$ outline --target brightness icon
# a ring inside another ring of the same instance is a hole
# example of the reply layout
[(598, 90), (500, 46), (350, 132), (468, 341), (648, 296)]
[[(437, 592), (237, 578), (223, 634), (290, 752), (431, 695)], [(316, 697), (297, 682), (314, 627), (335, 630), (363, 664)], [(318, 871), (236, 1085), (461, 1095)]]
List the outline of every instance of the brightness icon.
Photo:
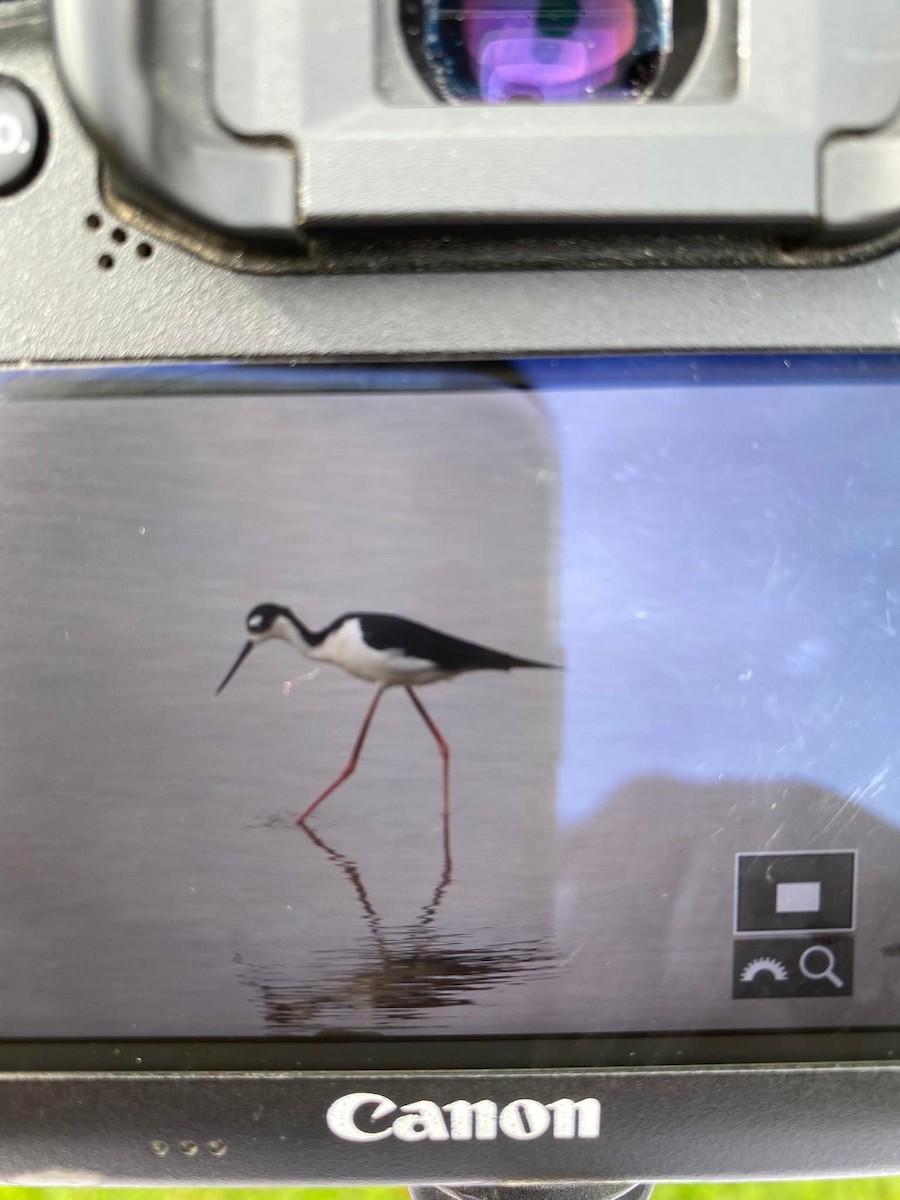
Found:
[(751, 961), (745, 966), (740, 975), (740, 981), (744, 983), (751, 983), (761, 974), (769, 974), (775, 981), (784, 982), (788, 980), (788, 973), (784, 963), (772, 957), (761, 957)]

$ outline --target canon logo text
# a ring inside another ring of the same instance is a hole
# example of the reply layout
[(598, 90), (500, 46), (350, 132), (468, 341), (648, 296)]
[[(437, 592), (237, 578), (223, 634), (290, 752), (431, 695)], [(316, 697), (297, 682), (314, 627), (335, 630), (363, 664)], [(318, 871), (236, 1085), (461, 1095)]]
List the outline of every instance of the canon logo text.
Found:
[(407, 1142), (428, 1141), (490, 1141), (502, 1136), (518, 1141), (534, 1140), (546, 1135), (556, 1139), (597, 1138), (600, 1132), (601, 1104), (596, 1098), (587, 1098), (577, 1101), (564, 1098), (545, 1104), (534, 1099), (520, 1098), (501, 1106), (489, 1099), (475, 1101), (457, 1100), (441, 1105), (429, 1100), (418, 1100), (400, 1105), (380, 1094), (360, 1092), (344, 1095), (332, 1103), (326, 1112), (326, 1123), (333, 1134), (347, 1141), (365, 1143), (394, 1138)]

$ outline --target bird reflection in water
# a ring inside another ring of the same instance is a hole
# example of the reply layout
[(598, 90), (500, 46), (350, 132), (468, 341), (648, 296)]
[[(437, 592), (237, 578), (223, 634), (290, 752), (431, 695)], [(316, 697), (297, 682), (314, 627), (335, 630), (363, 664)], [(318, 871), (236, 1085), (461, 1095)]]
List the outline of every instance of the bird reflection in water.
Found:
[(430, 1011), (470, 1006), (495, 987), (548, 977), (558, 961), (547, 945), (537, 938), (489, 945), (483, 930), (466, 935), (439, 932), (435, 927), (436, 917), (452, 882), (452, 864), (447, 852), (433, 893), (412, 924), (389, 929), (372, 902), (358, 863), (331, 847), (307, 825), (299, 825), (308, 839), (343, 874), (357, 899), (366, 930), (350, 947), (319, 952), (320, 967), (308, 981), (309, 967), (291, 972), (287, 966), (264, 967), (237, 956), (244, 979), (256, 994), (268, 1032), (332, 1037), (372, 1036), (399, 1024), (411, 1025)]

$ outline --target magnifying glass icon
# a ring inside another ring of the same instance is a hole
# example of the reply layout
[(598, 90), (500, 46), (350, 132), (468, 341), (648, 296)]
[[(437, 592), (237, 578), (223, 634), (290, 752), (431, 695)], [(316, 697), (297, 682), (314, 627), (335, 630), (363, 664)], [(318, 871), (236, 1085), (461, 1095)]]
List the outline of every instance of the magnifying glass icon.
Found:
[[(835, 972), (836, 961), (834, 953), (829, 947), (822, 945), (813, 945), (804, 950), (799, 960), (799, 967), (801, 974), (811, 981), (829, 980), (835, 988), (840, 989), (844, 987), (844, 982)], [(808, 960), (816, 955), (820, 956), (821, 969), (816, 969), (815, 958), (811, 968)]]

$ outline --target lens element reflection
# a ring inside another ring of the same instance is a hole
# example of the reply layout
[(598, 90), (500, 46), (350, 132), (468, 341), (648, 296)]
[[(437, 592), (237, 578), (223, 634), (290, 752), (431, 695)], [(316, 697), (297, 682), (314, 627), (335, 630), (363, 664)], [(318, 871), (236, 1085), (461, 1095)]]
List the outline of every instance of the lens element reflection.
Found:
[(423, 54), (435, 90), (446, 100), (473, 100), (491, 104), (512, 102), (565, 103), (592, 101), (612, 96), (633, 97), (651, 92), (670, 44), (669, 0), (423, 0), (420, 13)]

